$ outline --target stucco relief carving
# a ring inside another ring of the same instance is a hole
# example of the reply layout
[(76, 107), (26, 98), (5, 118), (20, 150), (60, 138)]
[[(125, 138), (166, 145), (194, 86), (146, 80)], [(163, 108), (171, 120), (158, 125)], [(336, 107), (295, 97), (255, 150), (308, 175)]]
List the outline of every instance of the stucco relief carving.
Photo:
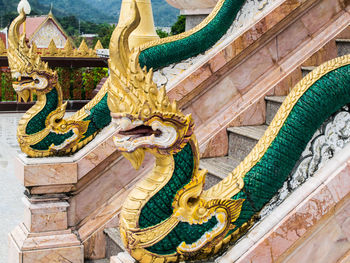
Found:
[(322, 125), (315, 133), (302, 154), (293, 171), (281, 190), (279, 192), (265, 207), (260, 214), (263, 217), (267, 216), (273, 209), (281, 204), (293, 191), (304, 183), (326, 164), (334, 155), (345, 147), (350, 141), (350, 109), (348, 105), (336, 113), (326, 121)]
[(34, 36), (31, 41), (36, 44), (38, 48), (46, 48), (50, 45), (51, 39), (53, 39), (55, 43), (57, 48), (64, 48), (64, 46), (66, 42), (66, 38), (53, 22), (49, 20), (40, 29)]

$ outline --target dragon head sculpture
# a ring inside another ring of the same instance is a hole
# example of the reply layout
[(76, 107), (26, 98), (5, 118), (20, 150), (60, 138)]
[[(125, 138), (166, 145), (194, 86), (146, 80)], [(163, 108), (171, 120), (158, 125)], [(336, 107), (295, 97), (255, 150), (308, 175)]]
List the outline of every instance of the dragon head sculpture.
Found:
[[(129, 35), (138, 23), (137, 17), (135, 13), (135, 19), (126, 26), (120, 24), (111, 37), (110, 61), (119, 61), (119, 63), (110, 63), (112, 89), (109, 90), (108, 104), (112, 114), (113, 122), (119, 131), (119, 135), (115, 139), (115, 143), (119, 150), (125, 153), (129, 160), (135, 160), (132, 155), (126, 153), (142, 153), (144, 149), (153, 150), (160, 154), (174, 154), (180, 151), (187, 144), (193, 133), (194, 124), (191, 115), (186, 116), (178, 109), (175, 101), (171, 102), (167, 96), (165, 86), (158, 90), (157, 86), (153, 81), (153, 70), (147, 71), (146, 67), (141, 69), (139, 61), (140, 50), (136, 49), (130, 52), (127, 39)], [(136, 163), (132, 162), (137, 169), (143, 161)]]
[(42, 61), (39, 55), (35, 51), (35, 43), (31, 46), (28, 45), (25, 34), (20, 34), (20, 27), (26, 19), (26, 15), (23, 10), (20, 14), (12, 23), (9, 29), (9, 33), (8, 38), (9, 44), (8, 59), (11, 70), (12, 76), (14, 79), (13, 86), (18, 96), (22, 97), (24, 101), (28, 101), (31, 91), (39, 94), (43, 94), (48, 92), (52, 86), (56, 84), (58, 80), (57, 73), (49, 68), (48, 64)]
[[(139, 66), (139, 49), (129, 50), (128, 37), (140, 22), (137, 6), (133, 0), (129, 14), (130, 20), (117, 26), (112, 36), (110, 50), (111, 90), (109, 90), (108, 105), (111, 111), (112, 121), (119, 133), (114, 139), (115, 144), (118, 149), (133, 165), (137, 169), (142, 165), (146, 151), (151, 152), (156, 158), (156, 166), (144, 181), (137, 185), (125, 202), (121, 216), (121, 232), (126, 246), (134, 257), (141, 262), (151, 262), (156, 258), (164, 260), (159, 262), (172, 262), (182, 258), (190, 258), (197, 254), (208, 255), (224, 239), (226, 234), (234, 227), (233, 223), (239, 215), (243, 200), (234, 200), (204, 199), (202, 195), (207, 171), (199, 171), (199, 154), (197, 142), (194, 133), (194, 123), (191, 115), (184, 115), (178, 108), (176, 103), (169, 100), (164, 87), (158, 89), (153, 82), (153, 71)], [(188, 237), (179, 237), (172, 239), (173, 231), (181, 231), (182, 227), (187, 229), (182, 232)], [(165, 246), (171, 246), (171, 252), (166, 255), (157, 248)], [(165, 196), (157, 196), (164, 191)], [(192, 236), (187, 231), (195, 231)], [(165, 244), (169, 238), (173, 240), (169, 243)], [(158, 210), (161, 216), (155, 215)]]
[(23, 10), (11, 24), (8, 36), (9, 41), (8, 58), (10, 68), (13, 79), (13, 87), (19, 97), (20, 97), (26, 102), (33, 94), (37, 94), (37, 99), (33, 107), (24, 114), (19, 122), (17, 130), (17, 138), (22, 151), (31, 157), (43, 157), (57, 155), (65, 155), (76, 151), (81, 148), (93, 138), (93, 133), (87, 134), (90, 122), (86, 113), (88, 105), (69, 119), (64, 119), (67, 103), (63, 103), (63, 99), (62, 90), (58, 80), (58, 76), (57, 72), (49, 68), (48, 63), (43, 62), (39, 54), (37, 53), (35, 43), (29, 46), (25, 34), (20, 34), (20, 26), (26, 21), (26, 15)]

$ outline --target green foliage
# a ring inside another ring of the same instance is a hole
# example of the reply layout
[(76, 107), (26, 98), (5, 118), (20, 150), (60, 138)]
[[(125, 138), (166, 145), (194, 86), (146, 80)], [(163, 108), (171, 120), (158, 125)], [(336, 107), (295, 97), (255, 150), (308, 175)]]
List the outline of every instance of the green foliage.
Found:
[[(108, 76), (108, 68), (80, 68), (82, 69), (76, 68), (57, 68), (55, 69), (58, 73), (60, 83), (63, 90), (66, 88), (68, 94), (65, 99), (74, 100), (78, 99), (74, 95), (75, 80), (75, 74), (77, 71), (81, 71), (82, 79), (82, 83), (80, 92), (82, 100), (88, 100), (92, 98), (86, 97), (87, 87), (95, 89), (101, 80), (103, 78)], [(70, 83), (67, 85), (68, 81)], [(64, 75), (67, 74), (67, 76)]]
[(104, 48), (108, 48), (109, 47), (109, 43), (113, 32), (115, 28), (115, 25), (102, 24), (98, 32), (99, 40), (100, 40), (102, 45)]
[(1, 87), (0, 92), (1, 90), (0, 99), (2, 101), (16, 101), (17, 97), (12, 85), (12, 78), (10, 73), (8, 72), (4, 72), (0, 71), (0, 77), (1, 77), (0, 81)]
[(185, 32), (186, 18), (184, 15), (180, 15), (179, 17), (178, 15), (178, 19), (175, 23), (171, 28), (171, 35), (175, 35)]
[(79, 34), (79, 22), (77, 18), (75, 16), (71, 15), (72, 16), (61, 17), (63, 18), (57, 18), (58, 21), (67, 33), (70, 36), (74, 36)]
[(85, 70), (83, 73), (83, 85), (85, 88), (90, 80), (89, 74), (90, 75), (92, 75), (93, 85), (95, 88), (101, 80), (103, 78), (108, 76), (108, 69), (106, 68), (92, 68), (91, 70), (87, 71)]
[(160, 38), (164, 38), (169, 36), (169, 34), (167, 32), (160, 29), (156, 29), (156, 32)]

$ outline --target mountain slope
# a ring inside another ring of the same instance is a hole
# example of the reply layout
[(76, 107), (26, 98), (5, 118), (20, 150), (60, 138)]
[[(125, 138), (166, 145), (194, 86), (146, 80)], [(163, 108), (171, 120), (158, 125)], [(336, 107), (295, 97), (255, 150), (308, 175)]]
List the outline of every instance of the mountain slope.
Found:
[[(165, 0), (152, 0), (152, 6), (154, 18), (156, 26), (170, 26), (175, 23), (179, 14), (179, 10), (174, 8), (168, 4)], [(119, 13), (122, 0), (94, 0), (96, 1), (82, 0), (89, 3), (93, 7), (107, 16), (108, 15), (112, 16), (114, 20), (110, 22), (115, 21), (115, 16), (119, 18)]]
[[(98, 23), (117, 23), (121, 4), (121, 0), (61, 0), (51, 1), (53, 0), (29, 0), (34, 14), (46, 14), (50, 11), (51, 3), (53, 3), (53, 12), (56, 17), (59, 17), (73, 15), (83, 20)], [(179, 11), (167, 4), (166, 0), (153, 0), (152, 3), (155, 20), (155, 24), (158, 26), (170, 26), (175, 22)], [(0, 0), (0, 13), (1, 19), (6, 14), (13, 12), (17, 12), (17, 6), (20, 0)]]

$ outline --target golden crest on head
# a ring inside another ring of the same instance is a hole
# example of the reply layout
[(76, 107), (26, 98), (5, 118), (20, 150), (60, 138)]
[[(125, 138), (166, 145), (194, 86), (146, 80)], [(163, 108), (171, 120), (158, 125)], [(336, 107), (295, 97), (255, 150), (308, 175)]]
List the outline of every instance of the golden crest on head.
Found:
[[(155, 149), (160, 153), (174, 153), (181, 150), (193, 133), (193, 121), (191, 115), (186, 116), (179, 110), (175, 101), (170, 101), (166, 93), (165, 86), (158, 89), (157, 85), (153, 82), (153, 69), (148, 70), (146, 67), (141, 68), (139, 61), (140, 50), (137, 48), (130, 50), (128, 40), (130, 35), (140, 22), (140, 15), (135, 1), (132, 1), (129, 16), (129, 20), (119, 24), (113, 33), (110, 46), (110, 58), (109, 63), (111, 76), (108, 100), (108, 104), (114, 122), (118, 129), (122, 131), (123, 135), (134, 135), (115, 139), (115, 143), (120, 151), (132, 153), (138, 149), (145, 147)], [(139, 157), (125, 154), (128, 159), (142, 159), (139, 150), (137, 156)], [(139, 161), (135, 167), (139, 166)]]
[(55, 72), (49, 68), (47, 63), (43, 62), (40, 57), (37, 53), (35, 43), (30, 48), (27, 42), (25, 34), (20, 34), (20, 26), (26, 21), (26, 15), (22, 8), (22, 10), (20, 14), (12, 23), (9, 29), (8, 38), (9, 45), (8, 52), (8, 59), (10, 67), (14, 77), (17, 78), (16, 73), (29, 73), (32, 71), (41, 71), (51, 75)]

